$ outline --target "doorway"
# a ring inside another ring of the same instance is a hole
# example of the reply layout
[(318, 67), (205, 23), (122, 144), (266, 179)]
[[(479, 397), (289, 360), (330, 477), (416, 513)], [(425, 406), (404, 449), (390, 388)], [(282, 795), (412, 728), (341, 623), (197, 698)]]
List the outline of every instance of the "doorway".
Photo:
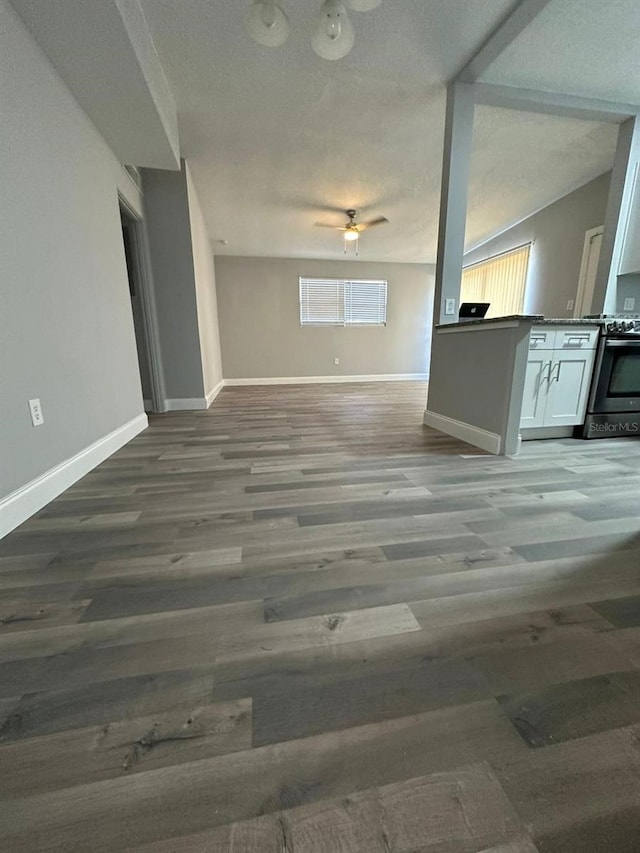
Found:
[(136, 344), (140, 378), (145, 412), (158, 412), (164, 410), (162, 390), (160, 386), (158, 364), (154, 342), (150, 300), (145, 272), (142, 222), (128, 206), (120, 198), (120, 215)]
[(586, 232), (578, 287), (574, 309), (574, 317), (579, 318), (592, 313), (592, 303), (597, 270), (601, 247), (603, 230), (603, 225)]

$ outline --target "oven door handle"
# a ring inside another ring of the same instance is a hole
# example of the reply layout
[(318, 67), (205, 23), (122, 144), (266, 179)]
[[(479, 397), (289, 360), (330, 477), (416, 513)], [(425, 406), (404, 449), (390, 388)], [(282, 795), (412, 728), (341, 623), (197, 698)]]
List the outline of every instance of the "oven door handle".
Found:
[(605, 338), (605, 348), (618, 347), (640, 347), (640, 339), (613, 339)]

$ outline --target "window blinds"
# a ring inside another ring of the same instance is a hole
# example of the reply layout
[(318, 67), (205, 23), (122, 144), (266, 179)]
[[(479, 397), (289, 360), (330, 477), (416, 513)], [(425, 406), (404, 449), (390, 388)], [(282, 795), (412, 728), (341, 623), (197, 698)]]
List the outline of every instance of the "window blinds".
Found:
[(300, 319), (301, 325), (386, 325), (387, 282), (379, 280), (350, 280), (314, 279), (299, 277)]
[(486, 316), (493, 317), (522, 313), (523, 308), (530, 250), (530, 244), (525, 245), (470, 266), (463, 270), (461, 284), (461, 302), (490, 302), (490, 307)]

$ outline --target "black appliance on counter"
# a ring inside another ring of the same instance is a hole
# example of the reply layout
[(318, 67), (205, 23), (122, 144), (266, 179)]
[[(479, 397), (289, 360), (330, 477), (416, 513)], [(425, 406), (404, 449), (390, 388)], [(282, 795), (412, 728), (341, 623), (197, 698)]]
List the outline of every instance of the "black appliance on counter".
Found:
[(490, 306), (490, 303), (473, 302), (465, 303), (460, 304), (459, 313), (459, 320), (481, 319), (484, 318)]
[(605, 321), (598, 347), (584, 426), (579, 428), (582, 437), (588, 439), (640, 436), (640, 319), (629, 319), (617, 318)]

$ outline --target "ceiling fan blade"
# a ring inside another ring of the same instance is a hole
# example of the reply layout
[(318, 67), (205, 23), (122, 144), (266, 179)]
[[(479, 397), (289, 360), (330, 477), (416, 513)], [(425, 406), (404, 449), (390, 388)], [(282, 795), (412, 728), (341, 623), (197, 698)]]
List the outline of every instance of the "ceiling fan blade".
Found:
[(332, 224), (319, 222), (315, 222), (317, 223), (314, 223), (315, 227), (327, 228), (337, 230), (345, 230), (345, 226), (337, 226)]
[(361, 231), (386, 223), (389, 221), (386, 217), (382, 216), (367, 222), (358, 224), (357, 229)]

